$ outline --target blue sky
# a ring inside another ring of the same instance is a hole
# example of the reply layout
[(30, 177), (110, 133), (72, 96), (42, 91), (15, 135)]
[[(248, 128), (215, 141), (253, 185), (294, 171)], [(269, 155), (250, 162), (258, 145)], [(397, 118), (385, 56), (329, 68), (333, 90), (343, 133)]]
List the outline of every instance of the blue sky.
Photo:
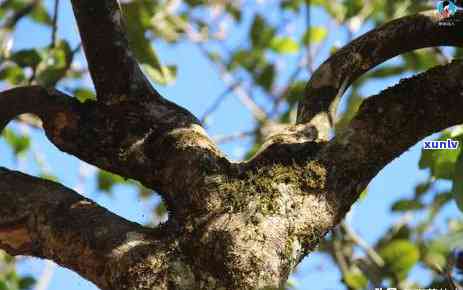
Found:
[[(357, 232), (369, 242), (375, 241), (384, 231), (386, 227), (399, 217), (390, 214), (389, 207), (396, 199), (412, 193), (415, 184), (427, 178), (426, 171), (419, 171), (417, 166), (422, 146), (420, 142), (382, 170), (378, 176), (370, 183), (368, 195), (354, 206), (348, 217), (349, 222)], [(194, 44), (184, 44), (169, 46), (156, 42), (155, 47), (163, 62), (169, 64), (179, 64), (178, 78), (174, 86), (159, 88), (160, 92), (171, 100), (187, 108), (199, 117), (227, 87), (220, 78), (216, 68), (202, 54)], [(113, 196), (104, 195), (95, 191), (95, 180), (90, 174), (82, 185), (82, 177), (92, 171), (91, 167), (83, 164), (74, 157), (58, 151), (38, 130), (28, 130), (34, 139), (33, 150), (45, 159), (53, 173), (57, 174), (63, 184), (76, 189), (116, 213), (128, 219), (142, 223), (148, 222), (151, 216), (150, 208), (154, 202), (147, 203), (139, 199), (133, 189), (126, 186), (118, 186)], [(298, 289), (340, 289), (340, 275), (328, 259), (318, 254), (313, 254), (301, 264), (295, 276), (298, 283)], [(253, 117), (247, 112), (232, 93), (213, 116), (208, 128), (210, 135), (224, 134), (253, 129)], [(15, 38), (14, 48), (47, 46), (50, 39), (49, 32), (24, 20), (19, 26)], [(98, 288), (68, 270), (59, 267), (54, 268), (49, 265), (47, 269), (54, 269), (48, 289), (89, 290)], [(78, 42), (78, 34), (69, 1), (61, 1), (61, 9), (59, 21), (59, 36), (67, 39), (74, 47)], [(0, 161), (2, 166), (21, 170), (30, 174), (37, 174), (38, 168), (33, 161), (33, 154), (29, 154), (19, 162), (15, 161), (6, 145), (0, 139)], [(39, 277), (47, 267), (43, 260), (29, 259), (21, 259), (19, 270), (23, 273), (31, 273)], [(222, 145), (222, 149), (233, 159), (239, 159), (250, 145), (251, 139)], [(363, 90), (364, 95), (371, 95), (396, 82), (400, 78), (396, 77), (386, 80), (371, 82)], [(249, 17), (241, 26), (234, 29), (234, 35), (227, 41), (238, 44), (249, 23)], [(346, 44), (346, 31), (330, 31), (328, 42)], [(326, 25), (328, 17), (319, 10), (313, 10), (314, 25)], [(441, 222), (450, 216), (454, 217), (457, 211), (453, 202), (444, 212), (440, 218)], [(253, 4), (253, 9), (264, 11), (269, 18), (273, 18), (272, 11), (263, 5)], [(294, 33), (301, 33), (299, 26), (303, 27), (302, 19), (294, 29)], [(325, 48), (318, 63), (326, 58), (328, 52)], [(422, 276), (422, 271), (416, 270), (416, 280)], [(367, 25), (359, 33), (372, 28)], [(47, 5), (52, 6), (52, 0), (46, 0)], [(449, 187), (444, 182), (440, 187)], [(289, 60), (289, 65), (295, 60)]]

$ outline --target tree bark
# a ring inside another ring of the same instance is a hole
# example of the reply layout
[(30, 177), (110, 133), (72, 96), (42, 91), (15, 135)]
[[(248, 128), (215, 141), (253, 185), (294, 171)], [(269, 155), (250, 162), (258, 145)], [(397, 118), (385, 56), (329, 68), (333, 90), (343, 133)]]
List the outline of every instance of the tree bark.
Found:
[[(347, 129), (332, 139), (327, 141), (331, 111), (336, 109), (337, 100), (351, 82), (377, 64), (409, 50), (436, 45), (462, 45), (463, 36), (452, 28), (440, 27), (434, 16), (419, 15), (396, 20), (363, 36), (330, 58), (309, 81), (306, 98), (301, 104), (298, 124), (290, 126), (269, 138), (259, 153), (250, 162), (230, 162), (210, 139), (192, 114), (160, 96), (143, 76), (129, 50), (116, 0), (73, 0), (73, 4), (98, 97), (97, 101), (81, 103), (56, 90), (38, 87), (22, 87), (0, 93), (0, 131), (15, 116), (28, 112), (41, 117), (48, 139), (60, 149), (96, 166), (138, 181), (160, 193), (168, 206), (169, 220), (159, 228), (150, 229), (122, 219), (61, 185), (2, 168), (0, 174), (0, 247), (12, 255), (28, 255), (49, 259), (78, 273), (102, 289), (265, 289), (281, 287), (297, 264), (315, 248), (324, 235), (339, 223), (373, 177), (387, 164), (425, 136), (463, 121), (463, 63), (459, 61), (420, 74), (367, 99)], [(401, 41), (413, 36), (417, 41), (411, 45)], [(439, 36), (421, 37), (437, 31)], [(111, 53), (100, 58), (102, 49)], [(102, 22), (97, 30), (93, 24)], [(454, 16), (461, 21), (463, 14)]]

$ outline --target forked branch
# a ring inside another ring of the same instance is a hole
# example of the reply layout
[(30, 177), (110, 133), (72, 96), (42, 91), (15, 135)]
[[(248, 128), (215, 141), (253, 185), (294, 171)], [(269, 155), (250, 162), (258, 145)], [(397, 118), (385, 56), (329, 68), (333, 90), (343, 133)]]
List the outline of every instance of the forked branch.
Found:
[(348, 208), (377, 173), (389, 163), (425, 137), (449, 127), (463, 123), (463, 113), (461, 109), (463, 105), (463, 61), (459, 60), (444, 66), (440, 66), (408, 79), (402, 80), (399, 84), (365, 100), (361, 106), (358, 113), (346, 130), (334, 138), (320, 153), (320, 158), (328, 162), (333, 169), (330, 177), (331, 183), (336, 189), (337, 195), (345, 201)]
[(303, 124), (310, 123), (318, 129), (319, 137), (327, 139), (330, 130), (333, 126), (338, 103), (343, 94), (356, 79), (377, 65), (403, 53), (422, 48), (438, 46), (456, 46), (463, 47), (463, 12), (459, 12), (450, 18), (444, 20), (440, 19), (437, 11), (424, 13), (405, 17), (387, 23), (365, 34), (339, 50), (318, 68), (306, 86), (305, 97), (299, 104), (298, 111), (297, 124)]

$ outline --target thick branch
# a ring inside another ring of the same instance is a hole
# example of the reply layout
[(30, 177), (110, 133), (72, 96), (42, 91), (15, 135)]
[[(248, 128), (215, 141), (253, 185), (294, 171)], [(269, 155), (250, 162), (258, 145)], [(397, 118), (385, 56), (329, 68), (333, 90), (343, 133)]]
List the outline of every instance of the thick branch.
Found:
[(361, 192), (376, 174), (390, 162), (420, 140), (433, 133), (463, 122), (463, 114), (461, 109), (463, 105), (463, 61), (455, 61), (448, 65), (434, 68), (427, 72), (402, 81), (397, 85), (367, 99), (361, 106), (357, 115), (353, 120), (346, 131), (336, 137), (321, 151), (320, 156), (332, 170), (328, 184), (332, 184), (337, 195), (342, 198), (345, 208), (349, 208)]
[(21, 173), (0, 168), (0, 234), (0, 248), (5, 250), (12, 255), (27, 255), (50, 259), (65, 267), (69, 268), (98, 285), (102, 289), (117, 289), (109, 286), (113, 283), (112, 273), (116, 263), (126, 252), (135, 241), (134, 236), (141, 240), (152, 234), (137, 224), (125, 220), (113, 214), (73, 191), (56, 183), (29, 176)]
[(74, 99), (58, 91), (45, 89), (37, 86), (17, 88), (0, 93), (0, 131), (12, 119), (22, 113), (34, 113), (41, 117), (45, 131), (50, 141), (63, 151), (72, 154), (85, 161), (107, 170), (139, 181), (148, 187), (158, 191), (165, 199), (169, 208), (182, 216), (181, 212), (192, 207), (204, 207), (201, 196), (202, 192), (197, 192), (193, 189), (205, 183), (208, 176), (229, 169), (231, 165), (207, 136), (203, 129), (198, 124), (198, 120), (188, 112), (167, 101), (159, 102), (155, 100), (145, 101), (125, 101), (109, 106), (94, 102), (80, 103)]
[(137, 62), (129, 48), (129, 44), (126, 35), (123, 16), (117, 0), (72, 0), (73, 7), (79, 28), (91, 75), (96, 88), (98, 99), (108, 104), (117, 102), (128, 98), (139, 97), (151, 98), (155, 97), (161, 99), (161, 96), (156, 92), (142, 72)]
[(326, 139), (333, 124), (338, 103), (340, 98), (347, 89), (357, 78), (377, 65), (400, 54), (417, 49), (436, 46), (463, 46), (463, 36), (461, 32), (463, 28), (463, 13), (459, 12), (450, 19), (440, 20), (435, 11), (406, 17), (392, 21), (373, 30), (357, 39), (338, 51), (318, 68), (306, 86), (305, 97), (299, 105), (297, 123), (311, 123), (318, 129), (319, 137)]

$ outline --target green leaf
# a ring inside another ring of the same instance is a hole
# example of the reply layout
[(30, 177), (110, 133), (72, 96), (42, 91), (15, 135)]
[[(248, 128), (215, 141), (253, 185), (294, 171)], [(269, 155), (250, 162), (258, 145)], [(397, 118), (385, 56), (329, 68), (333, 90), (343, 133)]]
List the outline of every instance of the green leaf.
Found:
[(436, 212), (454, 197), (452, 192), (440, 192), (435, 195), (433, 200), (432, 203), (433, 210)]
[(27, 290), (32, 288), (36, 282), (36, 281), (33, 277), (29, 276), (25, 276), (27, 277), (22, 277), (19, 281), (18, 285), (20, 290)]
[(352, 17), (358, 14), (365, 4), (364, 1), (360, 0), (344, 0), (343, 3), (344, 6), (348, 8), (347, 9), (345, 17), (347, 19)]
[(269, 25), (261, 15), (256, 15), (251, 26), (250, 35), (251, 40), (253, 48), (263, 48), (267, 47), (272, 40), (275, 34), (275, 29)]
[(384, 260), (389, 271), (390, 271), (396, 275), (401, 279), (404, 279), (408, 273), (414, 266), (418, 262), (420, 255), (419, 250), (413, 243), (408, 240), (394, 240), (380, 249), (379, 254)]
[(176, 81), (177, 67), (175, 66), (162, 66), (161, 70), (156, 69), (150, 65), (144, 64), (142, 66), (147, 75), (153, 80), (158, 83), (162, 85), (167, 85), (171, 84)]
[(9, 290), (8, 286), (5, 281), (0, 280), (0, 290)]
[(98, 189), (104, 192), (110, 193), (112, 189), (112, 188), (118, 184), (125, 183), (125, 181), (122, 177), (103, 170), (100, 170), (97, 175), (97, 179)]
[(264, 66), (266, 62), (262, 50), (258, 49), (252, 50), (239, 50), (234, 53), (231, 61), (228, 66), (231, 71), (241, 66), (248, 70), (248, 71), (252, 73), (260, 69)]
[(440, 239), (436, 239), (431, 241), (425, 246), (423, 250), (424, 254), (423, 261), (427, 264), (434, 266), (438, 266), (442, 268), (447, 264), (447, 257), (451, 251), (449, 245), (444, 241)]
[(225, 8), (228, 13), (232, 16), (234, 20), (239, 21), (241, 21), (242, 17), (242, 11), (240, 10), (238, 5), (234, 5), (234, 4), (227, 1), (225, 5)]
[(78, 88), (73, 91), (74, 96), (81, 102), (84, 102), (88, 100), (96, 100), (96, 98), (95, 94), (92, 90), (85, 88)]
[(368, 194), (368, 188), (365, 188), (360, 194), (358, 200), (361, 201), (365, 199)]
[(12, 65), (14, 64), (3, 67), (0, 71), (0, 80), (4, 80), (14, 85), (18, 85), (25, 81), (26, 77), (23, 71), (19, 66), (15, 65)]
[(312, 44), (317, 44), (324, 40), (328, 34), (327, 29), (321, 26), (313, 26), (309, 28), (311, 29), (306, 30), (306, 31), (303, 36), (303, 42), (305, 45)]
[(39, 2), (34, 8), (30, 16), (32, 18), (31, 19), (40, 24), (49, 25), (50, 27), (53, 23), (52, 19), (48, 13), (47, 9), (44, 6), (44, 5)]
[(271, 49), (276, 52), (282, 54), (290, 54), (297, 53), (299, 49), (299, 44), (289, 37), (275, 37), (271, 40), (270, 47)]
[(435, 52), (428, 50), (419, 50), (417, 51), (413, 51), (402, 55), (407, 68), (411, 70), (417, 71), (421, 71), (426, 70), (432, 67), (439, 65), (439, 61)]
[(432, 182), (428, 181), (427, 181), (420, 183), (415, 186), (415, 198), (420, 198), (431, 188)]
[(40, 178), (55, 182), (58, 182), (59, 181), (58, 177), (55, 176), (48, 173), (43, 173), (39, 175)]
[(458, 208), (463, 212), (463, 151), (459, 156), (456, 162), (455, 166), (455, 170), (454, 174), (453, 179), (452, 193)]
[(148, 64), (155, 70), (162, 71), (162, 65), (150, 42), (145, 33), (150, 26), (151, 16), (145, 8), (145, 1), (133, 1), (123, 5), (123, 9), (127, 23), (127, 33), (130, 46), (139, 62), (143, 64)]
[(283, 0), (281, 4), (280, 3), (281, 8), (286, 9), (292, 10), (298, 12), (301, 6), (304, 2), (303, 0)]
[(351, 271), (345, 274), (343, 278), (346, 283), (350, 288), (355, 289), (365, 289), (368, 285), (368, 280), (361, 272), (357, 270), (358, 271)]
[(13, 130), (7, 129), (6, 128), (3, 132), (3, 136), (5, 140), (11, 147), (12, 148), (15, 155), (21, 155), (25, 153), (30, 147), (31, 142), (29, 137), (28, 136), (16, 134)]
[(42, 61), (39, 65), (37, 71), (37, 82), (42, 85), (46, 87), (52, 87), (56, 85), (65, 75), (69, 66), (72, 61), (72, 52), (70, 47), (67, 41), (61, 40), (57, 42), (56, 47), (44, 49), (42, 52)]
[(419, 201), (415, 200), (402, 199), (397, 201), (391, 206), (391, 210), (394, 212), (399, 212), (410, 211), (419, 210), (424, 208), (424, 204)]
[(272, 64), (268, 64), (263, 70), (257, 77), (256, 81), (261, 87), (267, 91), (269, 91), (271, 88), (274, 82), (275, 78), (275, 66)]
[(12, 60), (19, 66), (23, 68), (26, 67), (30, 67), (34, 68), (40, 63), (42, 59), (40, 54), (39, 53), (36, 49), (25, 49), (14, 52), (11, 56), (11, 60)]

